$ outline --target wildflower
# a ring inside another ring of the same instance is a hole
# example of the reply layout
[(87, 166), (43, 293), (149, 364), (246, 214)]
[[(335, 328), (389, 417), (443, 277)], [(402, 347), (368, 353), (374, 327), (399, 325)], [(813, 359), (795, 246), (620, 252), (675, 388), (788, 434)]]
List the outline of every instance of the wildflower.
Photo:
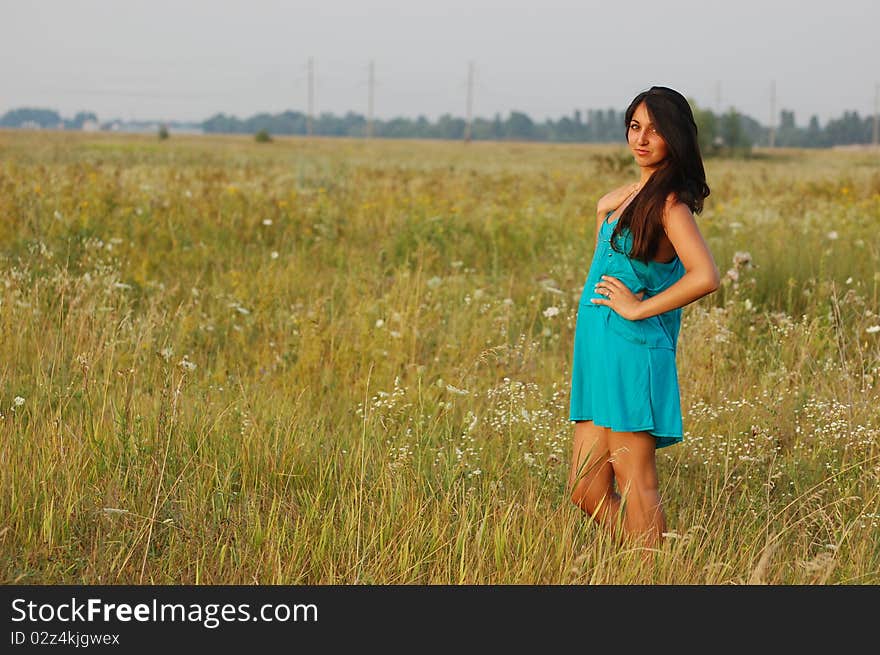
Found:
[(446, 384), (446, 390), (459, 395), (467, 395), (471, 392), (456, 387), (450, 384)]
[(880, 332), (880, 325), (874, 325), (867, 328), (866, 327), (866, 332), (870, 334), (874, 334)]
[(736, 267), (743, 266), (747, 266), (751, 264), (752, 258), (751, 254), (746, 251), (736, 251), (733, 257), (733, 263)]
[(160, 351), (160, 355), (162, 356), (165, 361), (169, 361), (171, 357), (173, 354), (173, 348), (171, 347), (166, 347)]
[(429, 288), (434, 289), (438, 287), (442, 282), (441, 278), (437, 276), (434, 276), (428, 280), (426, 284)]
[(240, 305), (236, 305), (235, 307), (236, 311), (243, 315), (249, 315), (251, 312), (247, 309), (244, 307)]
[(13, 407), (18, 407), (22, 406), (25, 402), (25, 398), (24, 398), (20, 396), (16, 396), (13, 401)]
[(263, 219), (262, 224), (265, 226), (271, 226), (273, 222), (272, 220), (267, 218), (268, 219)]
[(198, 367), (195, 363), (188, 360), (186, 354), (183, 359), (178, 363), (185, 371), (193, 371)]
[(737, 270), (734, 268), (732, 268), (727, 271), (726, 276), (729, 279), (733, 282), (737, 282), (739, 278), (739, 274)]
[(556, 306), (552, 306), (545, 309), (543, 313), (544, 317), (550, 318), (559, 314), (559, 310)]
[(838, 235), (839, 236), (837, 231), (831, 231), (826, 234), (828, 239), (833, 241), (834, 240), (838, 239)]
[(278, 251), (272, 251), (270, 255), (272, 259), (277, 259), (279, 258), (279, 254)]
[(384, 320), (380, 318), (375, 322), (375, 327), (378, 328), (382, 328), (384, 325)]

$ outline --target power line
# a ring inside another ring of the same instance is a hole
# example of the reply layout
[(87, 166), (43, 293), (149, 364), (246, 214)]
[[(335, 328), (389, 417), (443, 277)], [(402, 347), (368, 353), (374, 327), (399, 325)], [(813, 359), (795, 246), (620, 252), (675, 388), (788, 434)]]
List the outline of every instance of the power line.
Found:
[(466, 121), (464, 139), (467, 144), (471, 141), (472, 109), (473, 97), (474, 62), (469, 60), (468, 70), (467, 98)]
[(373, 138), (373, 120), (374, 98), (374, 84), (375, 80), (374, 75), (374, 63), (372, 58), (369, 63), (369, 80), (368, 103), (367, 138)]
[(880, 83), (875, 83), (875, 100), (874, 105), (873, 128), (872, 142), (875, 147), (880, 143)]
[(314, 96), (314, 64), (313, 59), (311, 56), (308, 60), (308, 104), (307, 127), (307, 133), (310, 137), (313, 133)]
[(774, 149), (775, 145), (776, 116), (775, 115), (776, 93), (776, 83), (774, 79), (771, 83), (770, 110), (770, 118), (769, 147)]

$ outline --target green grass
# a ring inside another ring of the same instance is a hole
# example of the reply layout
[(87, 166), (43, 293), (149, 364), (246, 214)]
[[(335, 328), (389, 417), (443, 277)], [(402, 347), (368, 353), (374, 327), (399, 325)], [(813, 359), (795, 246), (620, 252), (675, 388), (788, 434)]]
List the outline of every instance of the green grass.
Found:
[[(0, 540), (0, 571), (6, 583), (352, 584), (357, 583), (879, 583), (880, 377), (880, 252), (880, 164), (867, 152), (779, 150), (755, 160), (707, 160), (711, 195), (698, 222), (725, 279), (718, 292), (685, 307), (678, 359), (686, 435), (684, 444), (657, 451), (669, 535), (648, 570), (638, 549), (617, 546), (572, 504), (565, 492), (573, 426), (567, 419), (571, 349), (577, 304), (592, 253), (597, 198), (637, 174), (606, 165), (622, 148), (603, 146), (284, 138), (258, 145), (251, 137), (173, 137), (0, 131)], [(749, 252), (751, 265), (733, 265), (737, 252)]]

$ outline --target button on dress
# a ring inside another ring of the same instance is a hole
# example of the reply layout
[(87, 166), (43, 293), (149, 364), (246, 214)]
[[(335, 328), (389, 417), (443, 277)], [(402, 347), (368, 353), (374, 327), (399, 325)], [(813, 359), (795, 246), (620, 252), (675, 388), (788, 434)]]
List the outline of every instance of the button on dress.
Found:
[(574, 337), (569, 418), (573, 421), (588, 420), (616, 431), (647, 431), (655, 437), (657, 449), (683, 441), (683, 436), (679, 386), (675, 357), (682, 312), (679, 308), (641, 320), (629, 321), (606, 305), (592, 303), (591, 298), (606, 298), (593, 289), (603, 274), (617, 278), (635, 294), (645, 291), (643, 299), (660, 293), (682, 277), (686, 270), (677, 255), (671, 262), (641, 261), (627, 256), (632, 244), (632, 236), (627, 228), (616, 245), (624, 252), (615, 252), (609, 241), (616, 222), (607, 223), (610, 211), (602, 222), (599, 239), (579, 303)]

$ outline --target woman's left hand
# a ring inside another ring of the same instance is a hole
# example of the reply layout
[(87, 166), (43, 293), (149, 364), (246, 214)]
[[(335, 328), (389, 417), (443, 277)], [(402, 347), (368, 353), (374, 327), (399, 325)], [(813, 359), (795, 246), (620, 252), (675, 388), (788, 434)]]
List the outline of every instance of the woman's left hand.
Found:
[(607, 305), (626, 320), (637, 320), (639, 306), (644, 295), (644, 290), (637, 295), (632, 293), (622, 282), (613, 276), (603, 275), (594, 288), (595, 292), (605, 295), (605, 298), (592, 298), (591, 302), (596, 304)]

